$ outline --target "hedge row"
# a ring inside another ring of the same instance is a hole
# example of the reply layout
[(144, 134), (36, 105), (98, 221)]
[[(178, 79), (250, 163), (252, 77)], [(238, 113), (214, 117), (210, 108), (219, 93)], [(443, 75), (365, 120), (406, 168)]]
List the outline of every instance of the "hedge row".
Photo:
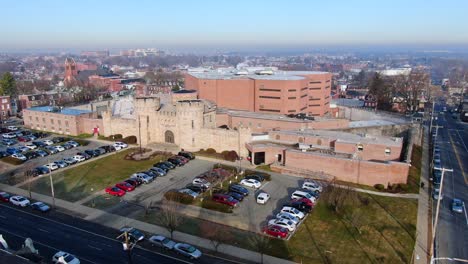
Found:
[(114, 134), (116, 135), (111, 135), (107, 137), (99, 135), (101, 136), (97, 137), (102, 140), (113, 141), (119, 141), (123, 142), (127, 144), (136, 144), (137, 142), (137, 137), (135, 136), (128, 136), (124, 138), (123, 137), (121, 134)]
[(9, 157), (5, 157), (1, 159), (1, 161), (14, 165), (20, 165), (24, 163), (25, 162), (19, 159), (8, 156)]
[(247, 170), (249, 169), (245, 170), (245, 176), (251, 175), (256, 174), (254, 175), (259, 175), (263, 176), (266, 181), (271, 181), (271, 175), (267, 173), (263, 172), (256, 171), (252, 170)]
[(169, 191), (165, 193), (164, 196), (167, 200), (178, 202), (184, 204), (191, 204), (194, 202), (194, 198), (191, 196), (187, 194), (176, 192), (178, 191)]
[(233, 208), (227, 205), (216, 202), (208, 199), (204, 199), (202, 203), (202, 208), (218, 211), (224, 213), (231, 213), (233, 212)]

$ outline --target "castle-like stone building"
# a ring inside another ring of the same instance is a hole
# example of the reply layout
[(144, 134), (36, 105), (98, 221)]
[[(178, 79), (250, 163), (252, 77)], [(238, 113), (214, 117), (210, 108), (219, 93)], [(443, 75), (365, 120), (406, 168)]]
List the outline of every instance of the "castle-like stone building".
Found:
[(201, 149), (212, 148), (219, 152), (226, 150), (234, 150), (244, 157), (248, 154), (244, 144), (250, 140), (251, 134), (250, 128), (241, 128), (234, 130), (229, 130), (216, 127), (216, 105), (204, 100), (191, 99), (187, 100), (173, 101), (162, 103), (160, 97), (137, 97), (117, 101), (112, 110), (103, 113), (103, 125), (105, 128), (105, 135), (121, 134), (125, 137), (135, 135), (140, 138), (143, 146), (153, 142), (160, 142), (171, 143), (176, 145), (183, 149), (191, 151), (197, 151)]

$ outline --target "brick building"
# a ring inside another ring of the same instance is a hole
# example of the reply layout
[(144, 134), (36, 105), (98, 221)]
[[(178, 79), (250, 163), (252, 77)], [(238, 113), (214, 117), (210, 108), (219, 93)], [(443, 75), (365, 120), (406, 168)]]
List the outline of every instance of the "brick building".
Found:
[(0, 120), (3, 120), (7, 118), (12, 114), (11, 107), (11, 103), (10, 96), (0, 96), (0, 116)]
[(198, 71), (189, 71), (185, 77), (185, 89), (197, 89), (199, 98), (214, 101), (219, 107), (256, 112), (284, 114), (292, 114), (303, 113), (313, 116), (323, 116), (329, 113), (329, 109), (332, 73), (323, 72), (301, 71), (280, 71), (268, 68), (249, 68), (240, 70), (230, 69), (225, 69)]

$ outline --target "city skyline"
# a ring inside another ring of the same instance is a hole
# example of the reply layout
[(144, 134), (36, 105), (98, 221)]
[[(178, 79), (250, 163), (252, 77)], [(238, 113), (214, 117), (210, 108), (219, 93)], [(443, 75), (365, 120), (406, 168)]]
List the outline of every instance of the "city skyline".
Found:
[(160, 2), (140, 1), (132, 5), (122, 1), (101, 1), (96, 3), (91, 1), (67, 2), (50, 0), (38, 2), (30, 1), (28, 5), (9, 3), (4, 3), (3, 25), (0, 30), (3, 39), (0, 45), (1, 51), (18, 51), (28, 49), (111, 49), (137, 47), (159, 47), (167, 49), (214, 49), (225, 50), (306, 48), (344, 45), (357, 46), (430, 46), (440, 50), (446, 47), (465, 47), (468, 43), (468, 33), (464, 27), (468, 22), (462, 11), (468, 9), (468, 3), (454, 0), (442, 2), (438, 1), (393, 1), (385, 3), (366, 1), (358, 3), (349, 3), (345, 1), (335, 1), (331, 3), (299, 1), (287, 4), (275, 1), (257, 1), (253, 3), (246, 1), (228, 2), (204, 1), (195, 3), (182, 1)]

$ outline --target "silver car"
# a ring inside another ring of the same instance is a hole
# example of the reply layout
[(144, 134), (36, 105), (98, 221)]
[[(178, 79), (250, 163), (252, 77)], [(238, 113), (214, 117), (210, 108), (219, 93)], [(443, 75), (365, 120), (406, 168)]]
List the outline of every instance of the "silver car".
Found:
[(191, 259), (199, 259), (202, 255), (201, 251), (197, 249), (193, 246), (188, 244), (182, 243), (178, 243), (174, 245), (174, 249), (176, 252), (177, 253), (185, 256), (190, 258)]
[(154, 235), (149, 238), (149, 242), (153, 245), (161, 247), (165, 249), (172, 250), (173, 250), (174, 247), (176, 243), (170, 239), (164, 236), (160, 235)]

